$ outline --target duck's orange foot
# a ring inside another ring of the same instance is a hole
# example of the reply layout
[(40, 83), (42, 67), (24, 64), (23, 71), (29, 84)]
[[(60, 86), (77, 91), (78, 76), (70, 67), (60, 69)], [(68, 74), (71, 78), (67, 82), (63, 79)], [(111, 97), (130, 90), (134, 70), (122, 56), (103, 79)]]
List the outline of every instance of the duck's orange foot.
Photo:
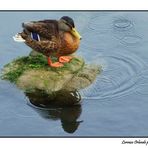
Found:
[(59, 58), (59, 62), (62, 63), (67, 63), (71, 61), (73, 57), (69, 56), (60, 56)]
[(64, 65), (63, 64), (59, 62), (57, 62), (50, 64), (51, 67), (60, 68), (58, 67), (63, 67)]
[(48, 59), (48, 65), (51, 67), (60, 68), (58, 67), (63, 67), (64, 65), (62, 63), (58, 62), (52, 63), (51, 59), (49, 57)]

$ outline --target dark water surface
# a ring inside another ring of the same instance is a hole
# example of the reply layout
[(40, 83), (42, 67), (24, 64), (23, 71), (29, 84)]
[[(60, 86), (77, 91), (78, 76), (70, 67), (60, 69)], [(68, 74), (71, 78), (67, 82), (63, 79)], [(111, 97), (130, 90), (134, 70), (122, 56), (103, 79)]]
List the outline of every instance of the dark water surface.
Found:
[(92, 63), (99, 64), (103, 67), (103, 71), (92, 85), (80, 92), (82, 99), (83, 97), (82, 105), (68, 108), (59, 108), (43, 109), (31, 106), (28, 101), (24, 93), (14, 85), (6, 81), (0, 80), (0, 136), (148, 136), (148, 12), (0, 12), (0, 69), (15, 58), (22, 56), (28, 55), (31, 49), (22, 43), (17, 43), (13, 41), (12, 36), (21, 31), (21, 23), (26, 21), (48, 19), (58, 19), (64, 15), (68, 15), (73, 18), (78, 29), (83, 38), (78, 54), (84, 57), (87, 63)]

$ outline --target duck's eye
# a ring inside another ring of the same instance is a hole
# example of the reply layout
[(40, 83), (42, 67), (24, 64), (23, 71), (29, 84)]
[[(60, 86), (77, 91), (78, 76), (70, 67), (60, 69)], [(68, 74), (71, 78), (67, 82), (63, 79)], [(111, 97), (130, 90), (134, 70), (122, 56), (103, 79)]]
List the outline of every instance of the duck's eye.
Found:
[(64, 23), (72, 29), (72, 26), (68, 23), (66, 22)]

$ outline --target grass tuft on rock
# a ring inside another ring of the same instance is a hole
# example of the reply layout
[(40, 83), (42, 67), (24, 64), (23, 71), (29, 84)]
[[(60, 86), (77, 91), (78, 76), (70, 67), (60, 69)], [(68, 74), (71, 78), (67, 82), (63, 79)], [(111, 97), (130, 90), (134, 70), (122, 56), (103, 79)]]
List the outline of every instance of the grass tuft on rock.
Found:
[[(33, 69), (43, 69), (49, 71), (53, 71), (58, 73), (67, 70), (71, 70), (72, 72), (72, 65), (76, 65), (81, 62), (82, 62), (82, 58), (81, 60), (77, 58), (73, 58), (70, 63), (65, 63), (63, 67), (59, 68), (53, 68), (48, 66), (47, 59), (44, 55), (40, 54), (39, 54), (35, 56), (31, 56), (21, 57), (14, 60), (10, 63), (4, 66), (3, 72), (1, 78), (7, 80), (8, 80), (13, 83), (16, 83), (18, 79), (25, 71)], [(53, 57), (52, 61), (56, 61), (55, 57), (54, 59)], [(83, 67), (84, 65), (84, 61), (82, 66)]]

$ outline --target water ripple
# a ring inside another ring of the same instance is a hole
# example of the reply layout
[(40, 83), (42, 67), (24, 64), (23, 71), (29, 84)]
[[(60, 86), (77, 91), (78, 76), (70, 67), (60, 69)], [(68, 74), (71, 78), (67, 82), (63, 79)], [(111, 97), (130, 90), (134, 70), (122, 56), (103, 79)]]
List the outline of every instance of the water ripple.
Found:
[(121, 40), (121, 44), (122, 43), (126, 45), (135, 45), (141, 41), (143, 39), (139, 36), (135, 35), (126, 35), (128, 36), (124, 36)]
[(137, 86), (136, 93), (143, 96), (144, 95), (148, 95), (148, 69), (147, 71), (148, 67), (147, 66), (147, 69), (142, 71), (141, 72), (139, 75), (139, 82)]
[(119, 31), (123, 31), (128, 30), (133, 27), (133, 23), (131, 21), (124, 18), (120, 18), (113, 21), (114, 30), (115, 29)]
[(142, 59), (131, 53), (126, 51), (118, 51), (118, 53), (117, 50), (109, 53), (102, 53), (102, 56), (99, 56), (93, 60), (96, 61), (99, 65), (99, 60), (97, 59), (103, 58), (106, 62), (107, 63), (106, 67), (101, 75), (97, 77), (96, 81), (89, 87), (81, 91), (81, 94), (84, 98), (87, 97), (90, 99), (98, 99), (111, 98), (123, 96), (128, 94), (131, 93), (135, 92), (135, 90), (136, 90), (139, 78), (139, 74), (144, 70), (146, 66)]
[(146, 84), (140, 84), (137, 89), (136, 92), (142, 95), (148, 95), (148, 83), (144, 83)]
[(88, 25), (88, 29), (90, 29), (92, 31), (98, 31), (103, 33), (104, 32), (109, 31), (112, 27), (112, 18), (108, 17), (105, 17), (110, 14), (105, 14), (103, 15), (97, 15), (92, 18), (91, 19)]
[(131, 34), (132, 36), (135, 31), (134, 24), (132, 21), (132, 20), (127, 19), (123, 17), (118, 17), (120, 18), (114, 18), (113, 22), (112, 23), (112, 33), (115, 38), (122, 40), (122, 39), (126, 39), (125, 35), (126, 36), (129, 36)]

